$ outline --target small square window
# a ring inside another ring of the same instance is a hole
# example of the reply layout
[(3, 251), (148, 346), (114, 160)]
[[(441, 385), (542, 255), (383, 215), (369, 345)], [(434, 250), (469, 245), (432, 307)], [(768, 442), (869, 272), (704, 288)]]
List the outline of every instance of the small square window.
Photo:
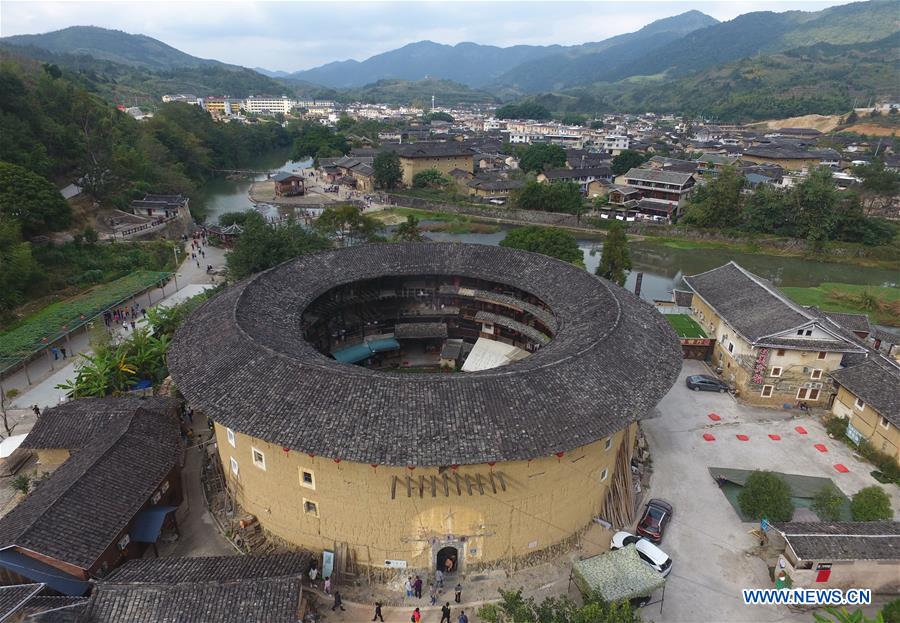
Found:
[(764, 385), (761, 392), (761, 397), (771, 397), (773, 393), (774, 387), (773, 385)]
[(236, 447), (235, 434), (233, 430), (229, 428), (226, 428), (226, 434), (228, 443), (233, 447)]
[(612, 444), (612, 438), (608, 437), (605, 442), (604, 448), (605, 450), (609, 450), (611, 448)]
[(255, 448), (251, 448), (252, 460), (254, 465), (262, 470), (266, 469), (265, 457), (262, 452)]
[(314, 473), (310, 470), (300, 468), (300, 484), (303, 486), (315, 490), (315, 480)]
[(777, 354), (777, 356), (784, 356), (785, 354), (785, 349), (778, 349)]
[(799, 399), (806, 399), (807, 397), (807, 388), (802, 388), (801, 386), (798, 391), (796, 398)]
[(780, 377), (782, 374), (783, 368), (781, 367), (773, 367), (771, 370), (771, 374), (769, 374), (773, 377)]
[(823, 370), (821, 369), (813, 369), (810, 377), (811, 379), (816, 380), (821, 379)]
[(319, 513), (317, 503), (313, 501), (303, 498), (303, 508), (305, 513), (318, 517)]
[(600, 477), (600, 481), (605, 481), (608, 477), (608, 470), (609, 469), (605, 468), (601, 471)]
[(880, 425), (884, 428), (889, 428), (890, 424), (890, 423), (885, 417), (881, 417), (880, 420)]
[(802, 336), (804, 332), (802, 329), (796, 332), (797, 335)]
[(823, 351), (819, 351), (817, 357), (819, 360), (823, 360), (826, 358), (827, 354), (827, 352)]
[(811, 336), (812, 334), (812, 330), (806, 330), (804, 333), (805, 336)]
[(734, 351), (734, 344), (730, 342), (729, 341), (728, 347), (728, 351), (731, 353), (735, 352)]
[(862, 399), (858, 398), (856, 398), (855, 404), (855, 408), (858, 410), (863, 410), (865, 407), (865, 403)]
[(230, 460), (231, 472), (232, 470), (233, 475), (237, 476), (239, 473), (239, 465), (237, 460), (233, 457), (231, 457)]
[(809, 389), (807, 398), (813, 401), (818, 400), (820, 391), (821, 390), (813, 388), (815, 389)]

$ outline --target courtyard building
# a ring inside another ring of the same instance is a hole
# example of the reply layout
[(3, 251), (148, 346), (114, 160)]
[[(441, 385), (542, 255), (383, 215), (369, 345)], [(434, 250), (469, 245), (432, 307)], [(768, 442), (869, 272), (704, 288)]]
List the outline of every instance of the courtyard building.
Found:
[(396, 152), (399, 157), (402, 173), (402, 182), (405, 186), (412, 187), (415, 175), (421, 172), (434, 169), (445, 175), (449, 175), (455, 168), (470, 172), (474, 171), (474, 152), (470, 147), (453, 141), (448, 142), (419, 142), (388, 147)]
[(842, 330), (823, 317), (791, 301), (769, 282), (744, 269), (733, 261), (725, 265), (697, 275), (684, 277), (693, 294), (691, 304), (692, 316), (715, 342), (712, 361), (725, 380), (734, 386), (743, 400), (759, 404), (776, 405), (804, 403), (808, 406), (826, 406), (830, 393), (825, 386), (828, 374), (841, 368), (845, 354), (866, 354), (865, 347), (844, 335)]
[(239, 284), (197, 310), (177, 332), (170, 353), (170, 370), (180, 391), (214, 422), (218, 454), (228, 487), (243, 511), (254, 515), (270, 534), (316, 552), (341, 548), (361, 567), (465, 571), (571, 544), (599, 516), (615, 529), (631, 523), (635, 507), (631, 465), (638, 421), (648, 415), (673, 384), (681, 365), (680, 343), (664, 317), (629, 292), (570, 265), (542, 255), (498, 247), (465, 244), (413, 243), (361, 246), (303, 256)]

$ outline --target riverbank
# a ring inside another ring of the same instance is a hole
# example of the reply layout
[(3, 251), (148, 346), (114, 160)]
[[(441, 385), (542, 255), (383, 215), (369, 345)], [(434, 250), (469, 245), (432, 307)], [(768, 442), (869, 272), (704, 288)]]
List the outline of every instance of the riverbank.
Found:
[(900, 288), (892, 287), (866, 286), (843, 283), (825, 282), (816, 287), (783, 287), (782, 292), (801, 305), (814, 306), (825, 311), (865, 314), (876, 323), (889, 326), (900, 327)]

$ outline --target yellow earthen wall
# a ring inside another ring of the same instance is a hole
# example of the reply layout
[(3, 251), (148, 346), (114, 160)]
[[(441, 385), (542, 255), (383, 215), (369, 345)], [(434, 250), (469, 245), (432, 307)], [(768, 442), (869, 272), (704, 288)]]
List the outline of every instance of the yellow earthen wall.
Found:
[(413, 183), (413, 178), (417, 173), (431, 169), (435, 169), (446, 175), (457, 168), (469, 172), (473, 171), (473, 156), (460, 156), (458, 157), (426, 158), (400, 158), (402, 173), (402, 181), (404, 185), (411, 187)]
[(876, 449), (895, 457), (900, 464), (900, 430), (888, 421), (886, 428), (883, 424), (884, 420), (880, 414), (865, 403), (862, 410), (855, 406), (856, 396), (840, 385), (831, 411), (837, 415), (850, 418), (850, 423)]

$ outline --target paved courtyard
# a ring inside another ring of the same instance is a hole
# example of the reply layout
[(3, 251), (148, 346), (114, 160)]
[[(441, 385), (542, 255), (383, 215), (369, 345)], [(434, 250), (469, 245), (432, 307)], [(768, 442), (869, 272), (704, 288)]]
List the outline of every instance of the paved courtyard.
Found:
[[(675, 561), (666, 587), (663, 613), (649, 606), (647, 616), (656, 621), (690, 622), (701, 621), (737, 622), (778, 621), (810, 621), (810, 614), (795, 614), (784, 608), (743, 606), (740, 589), (772, 586), (765, 563), (749, 553), (759, 543), (748, 533), (757, 525), (742, 523), (706, 469), (710, 466), (758, 469), (829, 478), (848, 496), (867, 486), (878, 483), (868, 474), (873, 467), (856, 459), (845, 444), (830, 439), (814, 416), (792, 417), (799, 412), (743, 406), (727, 394), (689, 391), (684, 384), (685, 375), (710, 372), (702, 362), (685, 361), (679, 380), (659, 405), (659, 416), (642, 423), (650, 448), (654, 471), (648, 496), (671, 500), (676, 510), (661, 546)], [(897, 487), (889, 487), (896, 518), (900, 504)], [(841, 474), (833, 468), (837, 462), (847, 466), (849, 473)], [(813, 447), (823, 443), (828, 451), (824, 454)], [(703, 433), (713, 434), (715, 441), (704, 441)], [(794, 429), (801, 425), (808, 433), (802, 436)], [(722, 418), (717, 422), (707, 417), (711, 412)], [(737, 434), (748, 436), (748, 442), (737, 439)], [(768, 438), (770, 434), (780, 436), (778, 441)]]

